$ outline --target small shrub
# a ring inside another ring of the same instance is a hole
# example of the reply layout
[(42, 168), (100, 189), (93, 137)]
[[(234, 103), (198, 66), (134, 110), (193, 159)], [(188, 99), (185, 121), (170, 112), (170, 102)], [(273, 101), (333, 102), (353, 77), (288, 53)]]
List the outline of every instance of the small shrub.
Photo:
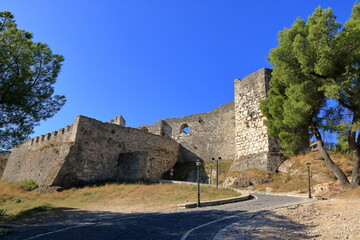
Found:
[(23, 190), (28, 191), (32, 191), (38, 188), (38, 185), (35, 180), (25, 180), (21, 182), (21, 186)]
[(0, 216), (5, 216), (6, 214), (6, 210), (2, 209), (0, 209)]

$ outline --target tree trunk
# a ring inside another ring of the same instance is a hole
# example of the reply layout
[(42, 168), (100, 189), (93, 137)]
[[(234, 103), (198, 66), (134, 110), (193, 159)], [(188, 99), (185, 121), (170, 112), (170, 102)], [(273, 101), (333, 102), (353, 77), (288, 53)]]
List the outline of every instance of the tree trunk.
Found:
[(320, 154), (323, 158), (325, 163), (328, 168), (338, 179), (342, 185), (346, 185), (350, 184), (349, 180), (348, 179), (342, 170), (334, 163), (325, 149), (323, 143), (321, 135), (317, 127), (316, 126), (312, 126), (311, 129), (316, 138), (316, 140), (318, 148)]
[[(354, 186), (359, 186), (360, 184), (360, 135), (359, 133), (356, 140), (356, 130), (351, 129), (348, 135), (349, 147), (352, 153), (354, 160), (354, 162), (352, 172), (352, 176), (351, 185)], [(359, 117), (355, 117), (357, 116), (355, 115), (352, 122), (352, 126), (354, 126), (357, 121), (359, 121)]]
[(360, 184), (360, 153), (359, 149), (355, 151), (352, 151), (354, 159), (354, 162), (352, 172), (352, 176), (351, 185), (354, 186), (359, 186)]

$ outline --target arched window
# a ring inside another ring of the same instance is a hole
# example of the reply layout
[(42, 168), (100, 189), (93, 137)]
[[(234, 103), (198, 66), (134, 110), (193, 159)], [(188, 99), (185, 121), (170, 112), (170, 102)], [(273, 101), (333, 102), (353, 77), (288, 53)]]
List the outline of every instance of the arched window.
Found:
[(187, 123), (183, 123), (182, 125), (181, 123), (180, 129), (180, 133), (182, 133), (186, 134), (190, 133), (190, 129)]

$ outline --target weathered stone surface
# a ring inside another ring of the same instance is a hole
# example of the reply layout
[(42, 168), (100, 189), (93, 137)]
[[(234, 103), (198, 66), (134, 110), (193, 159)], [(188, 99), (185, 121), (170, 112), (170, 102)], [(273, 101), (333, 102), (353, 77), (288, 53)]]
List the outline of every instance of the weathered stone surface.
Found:
[(293, 160), (287, 160), (285, 161), (279, 166), (278, 171), (282, 173), (290, 173), (291, 167), (295, 164), (295, 160), (291, 159)]
[(266, 128), (263, 122), (264, 118), (259, 109), (260, 100), (266, 97), (271, 73), (271, 69), (262, 69), (240, 80), (235, 79), (235, 101), (222, 105), (212, 111), (188, 116), (161, 120), (155, 124), (134, 128), (125, 127), (125, 120), (121, 115), (107, 123), (103, 123), (80, 115), (71, 126), (26, 141), (12, 150), (2, 178), (11, 181), (20, 181), (26, 179), (34, 179), (41, 185), (69, 186), (83, 182), (90, 182), (100, 180), (126, 178), (132, 179), (147, 178), (160, 178), (162, 174), (172, 168), (176, 161), (180, 162), (202, 160), (208, 160), (219, 157), (226, 160), (234, 160), (230, 170), (237, 171), (253, 168), (276, 171), (284, 159), (279, 153), (279, 148), (275, 141), (268, 137)]
[(322, 194), (329, 191), (330, 188), (333, 183), (320, 183), (322, 184), (318, 184), (312, 187), (313, 194)]
[(246, 188), (250, 186), (255, 185), (266, 183), (272, 181), (270, 174), (267, 173), (266, 175), (264, 174), (249, 174), (245, 172), (240, 172), (235, 176), (227, 176), (222, 184), (223, 186), (227, 187), (236, 186), (242, 188)]
[(330, 176), (327, 174), (323, 172), (318, 172), (320, 173), (313, 174), (311, 178), (313, 178), (311, 179), (317, 182), (331, 181), (332, 180)]
[(8, 160), (9, 156), (10, 156), (10, 152), (6, 151), (1, 151), (0, 154), (0, 180), (2, 175)]
[(75, 141), (76, 134), (78, 127), (78, 118), (74, 123), (74, 124), (48, 134), (39, 136), (35, 138), (26, 141), (14, 148), (13, 148), (4, 171), (2, 178), (9, 181), (20, 181), (28, 179), (32, 179), (41, 185), (52, 185), (53, 181), (60, 170)]
[(19, 181), (27, 179), (36, 180), (39, 185), (53, 185), (66, 187), (85, 182), (112, 179), (123, 179), (160, 178), (162, 173), (172, 168), (178, 159), (179, 144), (169, 138), (165, 138), (136, 129), (123, 127), (113, 124), (105, 123), (79, 115), (73, 125), (56, 132), (29, 140), (13, 149), (3, 175), (3, 179), (10, 181)]
[(275, 141), (269, 138), (267, 134), (267, 129), (263, 122), (265, 118), (259, 109), (260, 101), (265, 98), (268, 90), (272, 70), (264, 68), (246, 77), (242, 80), (236, 78), (234, 83), (235, 97), (235, 148), (237, 157), (231, 167), (231, 171), (239, 171), (251, 168), (255, 168), (275, 171), (284, 159), (279, 153), (279, 148)]
[[(210, 112), (175, 118), (171, 118), (158, 121), (156, 124), (139, 127), (139, 129), (156, 134), (170, 137), (172, 138), (183, 146), (185, 152), (180, 152), (183, 156), (181, 159), (185, 161), (194, 161), (197, 159), (210, 160), (214, 157), (222, 157), (222, 159), (231, 160), (236, 157), (235, 150), (235, 137), (234, 133), (235, 127), (234, 102), (229, 102), (228, 104), (224, 104)], [(183, 130), (188, 127), (189, 132), (184, 132)]]

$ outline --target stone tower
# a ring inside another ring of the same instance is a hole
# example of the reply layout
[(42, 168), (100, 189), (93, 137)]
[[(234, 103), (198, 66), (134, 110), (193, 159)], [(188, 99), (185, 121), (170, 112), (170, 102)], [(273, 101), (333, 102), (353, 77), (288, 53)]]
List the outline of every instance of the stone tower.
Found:
[(279, 148), (275, 141), (269, 138), (267, 133), (267, 129), (263, 122), (264, 118), (259, 108), (260, 100), (266, 98), (269, 87), (269, 82), (272, 70), (264, 68), (247, 76), (243, 80), (235, 79), (234, 85), (235, 95), (234, 93), (235, 103), (235, 149), (237, 157), (236, 158), (232, 165), (231, 170), (238, 171), (253, 168), (275, 171), (282, 162), (282, 158), (279, 152)]
[(120, 116), (117, 116), (113, 119), (108, 122), (109, 123), (115, 124), (120, 126), (125, 127), (126, 123), (126, 122), (122, 115), (118, 115)]

